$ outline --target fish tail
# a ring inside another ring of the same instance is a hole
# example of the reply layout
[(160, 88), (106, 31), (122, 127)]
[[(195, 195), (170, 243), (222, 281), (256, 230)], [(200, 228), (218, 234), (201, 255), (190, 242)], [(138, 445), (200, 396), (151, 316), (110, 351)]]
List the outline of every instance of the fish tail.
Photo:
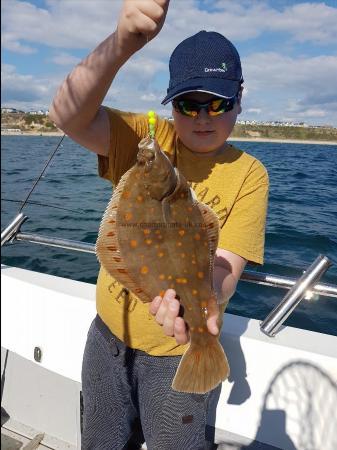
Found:
[(192, 339), (190, 346), (183, 356), (181, 360), (172, 384), (172, 388), (177, 391), (191, 393), (203, 394), (215, 388), (218, 384), (226, 379), (229, 375), (229, 365), (224, 351), (217, 337), (210, 335), (208, 340), (201, 345)]

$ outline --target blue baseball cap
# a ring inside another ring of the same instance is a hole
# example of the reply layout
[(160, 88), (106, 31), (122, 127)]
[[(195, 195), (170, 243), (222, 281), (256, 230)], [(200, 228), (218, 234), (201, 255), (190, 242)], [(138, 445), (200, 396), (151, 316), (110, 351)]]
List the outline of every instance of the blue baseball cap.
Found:
[(183, 94), (197, 91), (210, 93), (222, 98), (232, 98), (238, 93), (240, 86), (243, 81), (241, 65), (239, 54), (234, 46), (229, 40), (219, 33), (215, 32), (201, 31), (183, 41), (174, 49), (169, 62), (170, 80), (167, 95), (162, 102), (164, 105)]

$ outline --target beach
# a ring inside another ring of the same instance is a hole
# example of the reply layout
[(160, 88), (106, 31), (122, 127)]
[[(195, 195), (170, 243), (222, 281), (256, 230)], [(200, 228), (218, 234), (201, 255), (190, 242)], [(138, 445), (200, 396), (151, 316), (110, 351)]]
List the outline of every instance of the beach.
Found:
[(312, 144), (321, 145), (328, 145), (337, 146), (337, 141), (304, 140), (286, 139), (276, 139), (257, 137), (253, 137), (249, 138), (245, 137), (229, 137), (228, 141), (235, 141), (256, 142), (281, 143), (302, 144), (309, 144), (314, 145)]
[[(231, 137), (227, 140), (233, 142), (237, 141), (252, 142), (286, 143), (301, 144), (305, 144), (328, 145), (337, 146), (337, 141), (304, 140), (284, 139), (275, 139), (259, 137), (249, 137), (251, 138), (243, 137)], [(54, 136), (63, 136), (64, 133), (62, 131), (44, 132), (43, 133), (37, 132), (23, 132), (25, 131), (19, 132), (15, 131), (11, 132), (7, 132), (1, 131), (1, 136), (42, 136), (40, 137), (47, 136), (49, 137)]]

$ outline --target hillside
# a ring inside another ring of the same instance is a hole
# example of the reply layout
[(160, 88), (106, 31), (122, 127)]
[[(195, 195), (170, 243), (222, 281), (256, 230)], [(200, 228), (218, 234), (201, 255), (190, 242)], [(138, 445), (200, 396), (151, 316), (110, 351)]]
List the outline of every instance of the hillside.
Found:
[(337, 142), (337, 128), (298, 126), (271, 126), (258, 124), (256, 125), (248, 125), (236, 124), (231, 136), (239, 138), (263, 138), (270, 139), (293, 140), (333, 141)]
[(53, 132), (58, 131), (57, 127), (52, 123), (47, 115), (41, 114), (34, 115), (26, 113), (1, 113), (1, 129), (17, 129), (23, 132), (38, 132), (36, 133)]
[[(235, 138), (276, 139), (283, 140), (330, 141), (337, 142), (337, 128), (319, 127), (281, 126), (269, 126), (260, 124), (252, 125), (248, 125), (236, 124), (231, 137)], [(42, 114), (38, 115), (34, 115), (26, 113), (2, 113), (1, 118), (1, 126), (3, 133), (7, 129), (15, 129), (20, 130), (25, 133), (38, 133), (40, 134), (59, 131), (57, 127), (51, 122), (48, 116)]]

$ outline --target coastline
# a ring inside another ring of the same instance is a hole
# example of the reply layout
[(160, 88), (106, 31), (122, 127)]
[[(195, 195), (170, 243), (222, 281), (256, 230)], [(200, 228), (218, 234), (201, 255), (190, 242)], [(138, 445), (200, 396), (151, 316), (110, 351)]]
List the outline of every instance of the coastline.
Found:
[[(331, 141), (309, 140), (282, 139), (275, 139), (259, 137), (231, 137), (227, 140), (230, 142), (242, 141), (249, 142), (259, 142), (278, 143), (301, 144), (307, 144), (328, 145), (337, 146), (337, 141)], [(54, 131), (52, 132), (45, 132), (41, 133), (37, 132), (11, 132), (9, 133), (1, 132), (1, 136), (34, 136), (45, 137), (43, 136), (52, 137), (63, 136), (64, 133), (61, 131)]]
[(234, 141), (258, 142), (279, 143), (300, 144), (329, 145), (333, 146), (337, 146), (337, 141), (333, 141), (313, 140), (307, 140), (285, 139), (274, 139), (270, 138), (254, 137), (249, 138), (245, 137), (231, 137), (228, 140), (229, 142)]

